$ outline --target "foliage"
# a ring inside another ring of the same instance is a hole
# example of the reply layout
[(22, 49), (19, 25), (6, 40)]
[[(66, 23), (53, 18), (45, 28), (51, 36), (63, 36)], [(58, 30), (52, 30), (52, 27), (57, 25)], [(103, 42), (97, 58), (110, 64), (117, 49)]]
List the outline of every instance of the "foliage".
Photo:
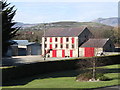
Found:
[(97, 78), (101, 81), (106, 81), (110, 80), (108, 77), (103, 75), (103, 76)]
[[(77, 76), (76, 79), (78, 81), (88, 81), (88, 80), (93, 78), (92, 73), (93, 72), (87, 72), (83, 73)], [(105, 77), (103, 73), (96, 73), (95, 77), (96, 75), (96, 79), (99, 79), (101, 81), (106, 81), (110, 79), (106, 76)]]
[(4, 57), (7, 51), (9, 45), (10, 47), (11, 43), (8, 41), (10, 40), (17, 35), (16, 34), (16, 32), (20, 29), (17, 27), (13, 28), (13, 25), (15, 25), (15, 21), (14, 23), (13, 20), (12, 20), (16, 12), (16, 10), (13, 10), (15, 6), (10, 6), (9, 7), (10, 3), (6, 4), (8, 3), (4, 0), (1, 1), (2, 5), (2, 14), (1, 12), (2, 16), (2, 53)]

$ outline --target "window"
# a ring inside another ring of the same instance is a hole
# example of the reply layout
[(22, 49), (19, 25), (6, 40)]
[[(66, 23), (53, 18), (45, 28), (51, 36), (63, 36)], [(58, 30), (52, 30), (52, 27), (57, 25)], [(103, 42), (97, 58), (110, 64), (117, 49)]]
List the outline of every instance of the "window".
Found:
[(74, 45), (72, 45), (72, 48), (74, 48)]
[(69, 38), (66, 38), (66, 42), (70, 41), (69, 40)]
[(69, 44), (66, 44), (66, 48), (69, 48), (68, 45)]
[(47, 38), (45, 38), (45, 43), (47, 40)]
[(50, 42), (52, 42), (52, 38), (50, 38)]
[(57, 42), (57, 38), (55, 38), (55, 42)]
[(74, 43), (74, 38), (72, 38), (72, 43)]
[(55, 48), (57, 48), (57, 46), (59, 45), (55, 44)]
[(60, 43), (63, 43), (63, 38), (60, 38)]
[(45, 44), (45, 48), (47, 48), (47, 44)]
[(50, 44), (50, 49), (52, 49), (52, 44)]
[(61, 43), (61, 48), (63, 48), (63, 45)]

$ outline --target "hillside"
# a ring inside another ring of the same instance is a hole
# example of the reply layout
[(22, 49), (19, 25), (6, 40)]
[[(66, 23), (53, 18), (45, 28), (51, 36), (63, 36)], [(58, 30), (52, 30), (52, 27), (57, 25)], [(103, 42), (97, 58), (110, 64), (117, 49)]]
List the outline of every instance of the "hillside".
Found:
[(43, 24), (43, 23), (35, 25), (31, 27), (27, 27), (22, 29), (23, 30), (27, 31), (26, 30), (28, 31), (29, 29), (29, 31), (34, 30), (44, 30), (44, 28), (48, 29), (49, 28), (61, 28), (74, 27), (86, 26), (87, 27), (95, 27), (100, 28), (98, 27), (102, 28), (100, 27), (105, 27), (109, 28), (110, 26), (98, 23), (94, 22), (76, 22), (70, 21), (72, 22), (68, 21), (63, 21), (65, 22), (57, 22), (49, 23), (45, 23), (46, 25)]
[(120, 26), (120, 18), (116, 17), (112, 17), (114, 18), (99, 18), (95, 20), (91, 21), (94, 22), (99, 23), (111, 26), (118, 26), (118, 21)]
[(31, 24), (19, 22), (15, 22), (17, 23), (12, 27), (17, 27), (26, 28), (31, 27), (36, 25), (38, 24)]

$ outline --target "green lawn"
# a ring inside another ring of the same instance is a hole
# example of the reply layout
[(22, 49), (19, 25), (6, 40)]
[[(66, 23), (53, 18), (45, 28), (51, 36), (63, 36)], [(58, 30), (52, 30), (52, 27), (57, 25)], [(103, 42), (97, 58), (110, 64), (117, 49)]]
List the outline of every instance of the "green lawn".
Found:
[(106, 81), (92, 82), (76, 82), (75, 80), (76, 76), (81, 72), (77, 70), (75, 70), (60, 72), (45, 74), (44, 74), (37, 76), (32, 77), (23, 79), (18, 81), (11, 82), (10, 84), (14, 84), (10, 86), (5, 86), (2, 88), (95, 88), (109, 86), (114, 85), (118, 85), (118, 68), (120, 69), (120, 67), (118, 67), (118, 65), (119, 64), (115, 65), (104, 66), (100, 68), (106, 68), (104, 69), (108, 72), (104, 75), (107, 76), (111, 79), (110, 81)]

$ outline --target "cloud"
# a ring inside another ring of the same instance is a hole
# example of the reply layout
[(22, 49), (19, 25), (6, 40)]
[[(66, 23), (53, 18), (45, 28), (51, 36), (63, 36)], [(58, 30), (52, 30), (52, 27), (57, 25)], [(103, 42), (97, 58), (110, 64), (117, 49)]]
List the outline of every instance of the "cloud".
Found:
[(119, 0), (9, 0), (9, 2), (119, 2)]

